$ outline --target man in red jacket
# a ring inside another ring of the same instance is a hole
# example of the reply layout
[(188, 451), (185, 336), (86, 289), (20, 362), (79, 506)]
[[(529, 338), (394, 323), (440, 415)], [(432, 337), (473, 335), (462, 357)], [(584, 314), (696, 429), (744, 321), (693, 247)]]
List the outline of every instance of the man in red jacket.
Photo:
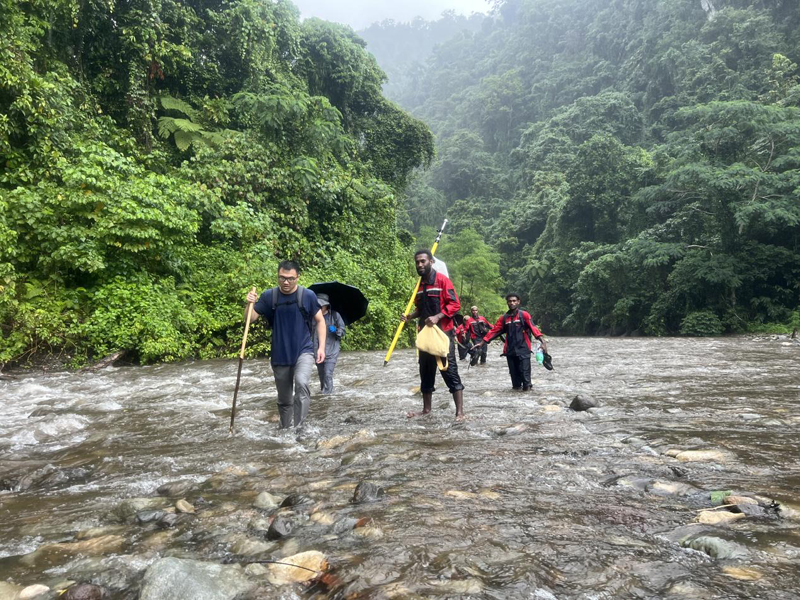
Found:
[[(447, 358), (449, 367), (441, 373), (443, 379), (453, 397), (456, 410), (456, 418), (460, 420), (464, 418), (463, 403), (463, 385), (459, 377), (455, 352), (453, 316), (460, 310), (460, 302), (451, 281), (445, 276), (433, 269), (433, 256), (429, 250), (423, 249), (416, 252), (415, 257), (416, 270), (422, 279), (415, 300), (416, 309), (407, 316), (401, 315), (403, 322), (419, 318), (419, 326), (438, 326), (450, 339), (450, 346)], [(423, 351), (419, 351), (420, 390), (423, 396), (423, 409), (421, 413), (410, 412), (407, 417), (430, 414), (432, 405), (432, 394), (435, 389), (435, 377), (438, 370), (436, 357)]]
[[(472, 306), (470, 310), (472, 315), (469, 319), (469, 340), (473, 345), (482, 340), (486, 333), (490, 330), (492, 326), (486, 318), (479, 314), (478, 306)], [(470, 365), (476, 365), (480, 358), (480, 364), (486, 364), (488, 345), (484, 344), (473, 350)], [(465, 325), (467, 321), (465, 318)]]
[(531, 355), (532, 349), (531, 338), (535, 337), (540, 343), (543, 351), (547, 353), (547, 345), (540, 331), (533, 322), (529, 313), (519, 308), (521, 298), (515, 293), (511, 293), (505, 296), (509, 310), (499, 318), (495, 325), (476, 346), (484, 345), (504, 332), (506, 337), (504, 350), (507, 360), (513, 389), (527, 391), (531, 389)]

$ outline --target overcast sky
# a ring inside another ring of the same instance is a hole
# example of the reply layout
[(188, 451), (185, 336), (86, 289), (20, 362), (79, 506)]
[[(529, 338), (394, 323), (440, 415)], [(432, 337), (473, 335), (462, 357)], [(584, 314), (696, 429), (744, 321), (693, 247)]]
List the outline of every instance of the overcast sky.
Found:
[(374, 22), (389, 19), (397, 21), (409, 21), (416, 16), (421, 16), (429, 20), (435, 20), (446, 10), (453, 10), (457, 13), (468, 15), (474, 12), (488, 12), (489, 6), (486, 0), (292, 0), (300, 9), (303, 17), (317, 17), (327, 20), (348, 24), (356, 30), (362, 29)]

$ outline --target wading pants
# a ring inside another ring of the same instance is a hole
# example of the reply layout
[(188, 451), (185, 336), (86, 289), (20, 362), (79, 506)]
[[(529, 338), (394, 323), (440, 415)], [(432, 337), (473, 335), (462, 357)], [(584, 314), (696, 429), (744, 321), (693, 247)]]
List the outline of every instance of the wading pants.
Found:
[(529, 353), (521, 355), (506, 355), (513, 388), (526, 390), (531, 388), (531, 355)]
[(310, 391), (309, 384), (315, 359), (313, 354), (301, 354), (294, 366), (272, 366), (278, 395), (278, 405), (281, 429), (288, 428), (292, 426), (298, 427), (304, 422), (308, 414), (310, 405)]
[(331, 357), (326, 356), (326, 360), (320, 364), (316, 364), (321, 386), (321, 393), (325, 395), (333, 393), (333, 373), (338, 359), (338, 355)]

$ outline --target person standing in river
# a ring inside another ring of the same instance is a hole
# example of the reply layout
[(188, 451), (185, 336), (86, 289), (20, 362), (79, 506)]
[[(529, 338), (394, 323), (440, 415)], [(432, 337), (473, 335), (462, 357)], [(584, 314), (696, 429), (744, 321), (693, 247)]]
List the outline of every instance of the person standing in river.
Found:
[[(340, 341), (345, 332), (345, 324), (340, 314), (332, 309), (328, 295), (320, 292), (317, 296), (318, 303), (325, 322), (327, 333), (325, 345), (325, 361), (317, 364), (317, 368), (321, 386), (321, 392), (324, 396), (333, 393), (333, 374), (340, 351)], [(319, 346), (319, 337), (314, 330), (313, 340), (315, 353)]]
[[(472, 306), (470, 310), (471, 314), (469, 321), (469, 339), (472, 345), (482, 340), (486, 333), (490, 330), (492, 326), (486, 318), (479, 314), (478, 306)], [(480, 364), (486, 364), (488, 344), (482, 344), (472, 350), (470, 363), (473, 367), (480, 359)]]
[[(454, 329), (453, 317), (460, 308), (460, 303), (453, 284), (447, 277), (433, 269), (434, 259), (429, 249), (421, 249), (416, 252), (414, 260), (417, 272), (422, 280), (415, 298), (416, 309), (408, 315), (401, 315), (403, 322), (419, 318), (419, 326), (437, 326), (450, 338), (450, 345), (447, 359), (449, 367), (440, 373), (454, 400), (457, 420), (464, 419), (463, 402), (463, 385), (459, 376), (455, 352)], [(431, 413), (432, 397), (435, 388), (436, 372), (439, 370), (435, 356), (423, 351), (419, 351), (420, 390), (423, 396), (423, 409), (420, 413), (412, 412), (408, 413), (408, 418)]]
[[(247, 294), (247, 303), (254, 303), (252, 322), (263, 316), (272, 328), (271, 362), (278, 396), (277, 401), (280, 418), (280, 428), (299, 427), (304, 423), (308, 415), (310, 404), (310, 378), (314, 362), (321, 365), (325, 360), (326, 325), (314, 292), (297, 285), (300, 268), (294, 261), (282, 261), (278, 267), (278, 286), (264, 291), (259, 296), (252, 291)], [(320, 342), (315, 356), (312, 338), (312, 328), (316, 328), (316, 333)]]
[(519, 308), (520, 304), (520, 296), (515, 293), (511, 293), (506, 296), (507, 305), (509, 310), (501, 316), (492, 328), (475, 347), (483, 346), (504, 332), (506, 336), (503, 354), (506, 356), (513, 389), (527, 391), (531, 390), (531, 358), (532, 348), (531, 337), (535, 338), (540, 342), (543, 351), (547, 353), (547, 346), (541, 332), (533, 322), (529, 313)]

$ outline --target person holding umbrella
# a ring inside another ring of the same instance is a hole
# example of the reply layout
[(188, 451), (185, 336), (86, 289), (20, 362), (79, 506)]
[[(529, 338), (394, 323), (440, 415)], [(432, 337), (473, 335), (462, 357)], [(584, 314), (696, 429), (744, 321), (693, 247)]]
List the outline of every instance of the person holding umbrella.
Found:
[[(325, 361), (317, 364), (317, 368), (321, 386), (322, 395), (328, 395), (333, 393), (333, 374), (340, 351), (340, 341), (344, 335), (346, 327), (343, 319), (339, 313), (332, 309), (329, 297), (326, 293), (317, 293), (317, 299), (325, 324), (327, 332), (325, 347)], [(315, 353), (319, 346), (319, 337), (315, 330), (313, 338)]]

